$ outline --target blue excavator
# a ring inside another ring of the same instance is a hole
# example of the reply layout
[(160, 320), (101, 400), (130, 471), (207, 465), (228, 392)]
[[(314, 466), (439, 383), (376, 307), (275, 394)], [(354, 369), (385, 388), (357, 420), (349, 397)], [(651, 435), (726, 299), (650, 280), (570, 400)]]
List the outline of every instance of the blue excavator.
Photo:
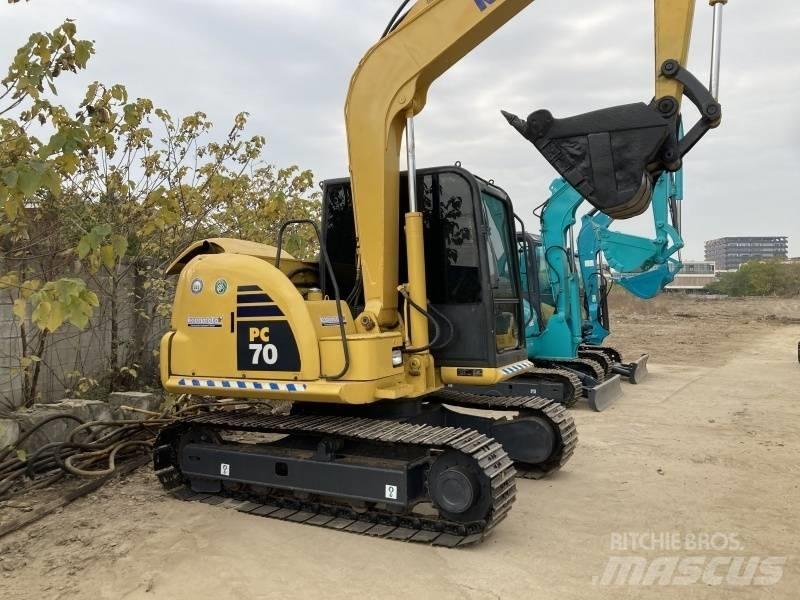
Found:
[(643, 299), (652, 299), (664, 290), (684, 267), (679, 254), (685, 244), (681, 236), (681, 202), (683, 198), (683, 171), (663, 174), (656, 183), (651, 208), (656, 235), (651, 239), (610, 230), (613, 218), (595, 210), (583, 216), (581, 230), (578, 236), (578, 261), (580, 266), (585, 316), (583, 322), (583, 349), (603, 352), (612, 363), (612, 371), (623, 376), (631, 383), (640, 383), (646, 377), (648, 355), (644, 354), (634, 361), (625, 363), (617, 349), (601, 345), (610, 333), (610, 322), (608, 300), (612, 286), (617, 284), (636, 297)]
[(526, 344), (529, 358), (537, 367), (567, 370), (581, 379), (583, 395), (593, 410), (602, 411), (613, 403), (622, 393), (620, 376), (612, 372), (612, 365), (605, 353), (592, 349), (584, 349), (581, 275), (575, 264), (574, 245), (567, 242), (576, 219), (575, 213), (584, 200), (574, 188), (561, 178), (551, 184), (551, 196), (543, 206), (541, 214), (541, 237), (522, 229), (517, 232), (518, 251), (522, 285), (525, 296), (524, 309)]
[(653, 298), (673, 279), (683, 265), (674, 257), (684, 245), (679, 230), (682, 174), (663, 173), (654, 188), (652, 210), (656, 233), (652, 239), (609, 230), (614, 219), (596, 210), (583, 218), (577, 246), (573, 233), (577, 211), (584, 201), (580, 193), (563, 179), (556, 179), (550, 187), (551, 195), (540, 213), (542, 237), (525, 232), (524, 227), (518, 233), (518, 249), (523, 286), (526, 291), (526, 340), (529, 357), (538, 367), (566, 369), (576, 374), (582, 381), (584, 394), (593, 410), (605, 410), (621, 393), (621, 376), (636, 384), (646, 376), (647, 354), (631, 363), (623, 363), (620, 352), (602, 344), (608, 334), (608, 277), (603, 270), (602, 255), (617, 273), (615, 280), (639, 298)]
[[(711, 82), (707, 90), (675, 60), (662, 64), (660, 75), (666, 78), (678, 77), (686, 94), (700, 111), (701, 119), (682, 136), (678, 103), (656, 102), (663, 115), (672, 115), (669, 147), (663, 146), (658, 163), (641, 162), (639, 148), (648, 146), (651, 124), (643, 113), (635, 135), (625, 135), (624, 111), (588, 113), (575, 118), (557, 119), (547, 110), (533, 111), (525, 119), (506, 111), (501, 111), (509, 124), (541, 153), (562, 177), (551, 185), (551, 197), (545, 204), (541, 215), (542, 235), (538, 241), (522, 229), (517, 235), (520, 270), (524, 277), (523, 300), (527, 353), (536, 366), (554, 366), (558, 369), (570, 368), (579, 373), (584, 384), (584, 392), (593, 410), (604, 410), (621, 392), (619, 354), (586, 342), (584, 338), (582, 274), (576, 263), (576, 247), (572, 230), (578, 207), (585, 201), (612, 219), (628, 219), (644, 213), (649, 208), (656, 182), (666, 174), (678, 172), (682, 166), (681, 158), (711, 129), (719, 125), (722, 110), (718, 105), (722, 9), (727, 0), (708, 0), (714, 9)], [(607, 201), (615, 195), (628, 200), (623, 204)], [(604, 129), (602, 125), (618, 123), (620, 128)], [(648, 170), (650, 177), (640, 177), (641, 168)], [(600, 199), (598, 191), (614, 192)], [(550, 302), (543, 301), (549, 292)]]

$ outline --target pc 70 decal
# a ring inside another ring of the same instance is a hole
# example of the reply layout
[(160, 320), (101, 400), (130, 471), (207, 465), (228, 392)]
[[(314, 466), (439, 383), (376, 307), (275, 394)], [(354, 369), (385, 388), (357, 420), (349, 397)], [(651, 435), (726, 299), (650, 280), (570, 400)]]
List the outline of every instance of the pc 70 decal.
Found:
[(270, 343), (270, 329), (268, 325), (267, 327), (248, 327), (249, 348), (252, 353), (252, 365), (257, 366), (262, 363), (271, 366), (278, 362), (278, 349), (274, 344)]
[(237, 367), (239, 371), (269, 371), (292, 372), (300, 370), (299, 353), (295, 339), (288, 322), (284, 320), (269, 321), (237, 321)]

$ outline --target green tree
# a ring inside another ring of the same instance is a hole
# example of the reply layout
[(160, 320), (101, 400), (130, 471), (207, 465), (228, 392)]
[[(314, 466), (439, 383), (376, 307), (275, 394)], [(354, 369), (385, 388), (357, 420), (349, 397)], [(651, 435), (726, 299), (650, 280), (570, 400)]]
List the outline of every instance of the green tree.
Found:
[[(92, 43), (78, 38), (75, 24), (68, 20), (53, 32), (34, 34), (15, 56), (0, 95), (0, 147), (0, 291), (12, 302), (19, 321), (20, 353), (16, 368), (23, 378), (24, 403), (34, 402), (43, 358), (53, 333), (68, 325), (84, 330), (100, 309), (109, 323), (105, 369), (95, 377), (78, 371), (70, 375), (69, 386), (97, 381), (108, 389), (131, 385), (154, 372), (153, 341), (160, 335), (169, 313), (172, 289), (162, 272), (176, 254), (192, 242), (207, 237), (239, 237), (267, 243), (274, 241), (280, 221), (286, 218), (318, 218), (320, 205), (311, 174), (296, 167), (280, 168), (263, 163), (264, 137), (246, 137), (247, 113), (240, 113), (221, 140), (216, 138), (212, 123), (202, 111), (177, 120), (145, 98), (130, 99), (125, 86), (91, 83), (78, 109), (55, 104), (57, 77), (84, 69), (95, 50)], [(287, 241), (287, 250), (301, 257), (311, 257), (316, 249), (308, 231), (296, 230)]]
[[(53, 246), (63, 242), (62, 232), (53, 229), (53, 203), (60, 195), (62, 178), (76, 165), (79, 153), (87, 151), (85, 128), (71, 118), (63, 107), (51, 103), (47, 94), (56, 95), (55, 81), (65, 72), (76, 73), (84, 68), (94, 51), (92, 43), (77, 37), (74, 23), (67, 21), (52, 32), (32, 34), (27, 43), (18, 50), (1, 84), (0, 99), (0, 245), (3, 267), (0, 273), (0, 291), (6, 291), (20, 320), (21, 355), (18, 360), (23, 378), (23, 394), (26, 399), (35, 397), (41, 357), (49, 334), (66, 322), (84, 328), (99, 300), (81, 278), (64, 276), (69, 260), (67, 248)], [(46, 142), (31, 133), (36, 127), (50, 138)], [(29, 331), (28, 317), (36, 331)]]
[[(102, 303), (110, 308), (109, 364), (107, 373), (111, 387), (129, 384), (148, 360), (147, 351), (162, 331), (164, 319), (169, 313), (173, 287), (163, 276), (164, 269), (181, 250), (193, 242), (208, 237), (236, 237), (269, 243), (274, 241), (280, 222), (288, 218), (317, 218), (320, 205), (310, 172), (294, 167), (280, 169), (260, 162), (266, 139), (260, 136), (244, 137), (248, 115), (239, 113), (222, 141), (211, 140), (212, 124), (201, 111), (179, 120), (145, 100), (128, 101), (125, 88), (92, 84), (82, 105), (89, 119), (97, 120), (97, 151), (81, 158), (78, 169), (65, 186), (63, 194), (80, 199), (81, 219), (87, 231), (76, 247)], [(308, 231), (294, 232), (286, 250), (307, 254), (314, 246)], [(120, 333), (120, 311), (120, 307), (133, 307), (132, 337)], [(133, 277), (133, 289), (125, 288), (122, 283)]]
[(719, 280), (706, 287), (709, 292), (738, 297), (745, 296), (768, 296), (791, 297), (800, 295), (800, 264), (794, 263), (785, 263), (779, 260), (753, 261), (743, 264), (738, 271), (731, 273), (721, 273)]

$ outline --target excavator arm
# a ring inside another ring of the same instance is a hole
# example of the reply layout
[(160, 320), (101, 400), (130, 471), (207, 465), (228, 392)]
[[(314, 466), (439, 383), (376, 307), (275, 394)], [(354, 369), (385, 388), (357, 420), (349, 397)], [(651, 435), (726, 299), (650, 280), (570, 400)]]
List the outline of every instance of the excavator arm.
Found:
[(429, 86), (441, 75), (534, 0), (422, 0), (416, 2), (397, 27), (369, 50), (360, 63), (351, 80), (345, 111), (351, 178), (366, 304), (364, 314), (376, 319), (381, 327), (390, 327), (397, 322), (397, 297), (399, 194), (399, 159), (403, 134), (408, 118), (423, 111)]
[(618, 273), (612, 280), (638, 298), (650, 299), (661, 293), (684, 267), (678, 254), (685, 245), (676, 220), (677, 212), (671, 208), (683, 200), (683, 171), (675, 173), (664, 173), (656, 183), (651, 208), (656, 233), (652, 239), (613, 231), (609, 228), (614, 220), (603, 212), (593, 211), (582, 217), (582, 226), (577, 239), (578, 256), (584, 290), (584, 300), (587, 316), (584, 325), (584, 340), (589, 344), (600, 345), (609, 334), (609, 322), (607, 296), (610, 291), (608, 281), (604, 272), (601, 258), (605, 257), (609, 267)]
[[(453, 65), (530, 4), (534, 0), (418, 0), (397, 25), (369, 50), (360, 63), (351, 80), (345, 112), (354, 207), (365, 298), (365, 309), (359, 320), (360, 326), (368, 330), (372, 328), (391, 329), (398, 326), (397, 302), (398, 282), (399, 159), (403, 132), (409, 119), (424, 109), (430, 85)], [(657, 88), (664, 98), (672, 98), (670, 116), (677, 115), (685, 80), (662, 68), (669, 58), (679, 65), (685, 65), (695, 4), (695, 0), (655, 0)], [(669, 122), (657, 105), (649, 108), (644, 104), (645, 115), (658, 130), (644, 149), (634, 148), (645, 157), (632, 156), (636, 163), (651, 163), (669, 137)], [(633, 106), (612, 108), (615, 123), (624, 127), (631, 121), (636, 129), (642, 123), (641, 107)], [(410, 274), (410, 293), (419, 305), (425, 303), (424, 266)], [(595, 178), (614, 179), (614, 170), (603, 173), (585, 173), (590, 186), (576, 182), (590, 202), (596, 196), (592, 183)], [(410, 255), (421, 257), (421, 240), (415, 240), (417, 228), (406, 232)], [(547, 157), (563, 175), (564, 167), (554, 156)], [(425, 322), (420, 322), (411, 328), (420, 334)]]
[(688, 55), (695, 9), (695, 0), (654, 0), (655, 68), (655, 98), (675, 98), (677, 102), (681, 102), (683, 91), (683, 85), (673, 77), (666, 76), (662, 71), (662, 67), (668, 60), (676, 60), (681, 65), (686, 65), (688, 61)]

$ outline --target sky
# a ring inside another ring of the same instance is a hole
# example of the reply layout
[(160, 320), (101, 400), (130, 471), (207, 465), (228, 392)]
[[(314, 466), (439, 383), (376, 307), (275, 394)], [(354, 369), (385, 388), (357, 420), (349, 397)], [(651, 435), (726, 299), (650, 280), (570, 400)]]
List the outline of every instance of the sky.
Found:
[[(266, 160), (281, 166), (295, 164), (312, 170), (319, 180), (347, 174), (347, 153), (343, 110), (349, 79), (361, 56), (379, 37), (400, 0), (48, 0), (33, 0), (0, 7), (0, 63), (8, 63), (31, 32), (54, 28), (65, 18), (75, 19), (80, 36), (95, 41), (97, 53), (84, 74), (59, 80), (61, 98), (68, 103), (78, 98), (91, 80), (126, 84), (131, 97), (149, 97), (176, 116), (202, 110), (223, 130), (242, 109), (252, 114), (248, 133), (267, 136)], [(416, 119), (417, 164), (421, 167), (460, 163), (475, 174), (494, 180), (510, 194), (517, 213), (533, 225), (532, 210), (548, 198), (548, 186), (556, 174), (536, 150), (507, 124), (498, 111), (505, 109), (523, 116), (544, 107), (560, 118), (619, 104), (649, 100), (652, 96), (652, 2), (599, 2), (595, 0), (537, 0), (433, 84), (426, 109)], [(683, 213), (684, 259), (702, 259), (704, 240), (737, 235), (789, 235), (791, 256), (800, 256), (800, 196), (793, 186), (800, 168), (800, 115), (797, 110), (800, 87), (800, 3), (795, 0), (731, 0), (725, 9), (721, 101), (724, 113), (723, 126), (709, 133), (686, 158)], [(689, 68), (703, 82), (709, 81), (712, 11), (705, 0), (698, 0)], [(653, 231), (648, 215), (614, 225), (619, 230), (641, 235)], [(686, 120), (695, 120), (696, 113), (686, 110)]]

